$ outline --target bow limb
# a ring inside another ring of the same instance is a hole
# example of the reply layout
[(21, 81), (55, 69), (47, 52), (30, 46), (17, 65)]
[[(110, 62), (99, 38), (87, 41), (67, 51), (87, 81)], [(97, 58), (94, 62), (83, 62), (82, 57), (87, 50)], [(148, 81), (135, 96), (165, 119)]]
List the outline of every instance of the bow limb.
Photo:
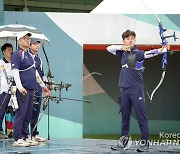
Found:
[(166, 71), (165, 69), (162, 74), (161, 79), (157, 86), (156, 87), (153, 91), (150, 98), (150, 100), (151, 102), (155, 93), (162, 83), (165, 77)]
[(42, 45), (43, 52), (45, 56), (45, 58), (47, 62), (48, 70), (47, 77), (49, 85), (49, 90), (51, 90), (51, 86), (53, 85), (52, 79), (54, 76), (53, 77), (51, 72), (49, 60), (44, 47), (44, 42)]
[(45, 113), (46, 110), (49, 103), (49, 100), (50, 96), (46, 96), (46, 99), (44, 100), (42, 113), (41, 114), (39, 117), (38, 121), (37, 122), (31, 131), (31, 138), (33, 135), (33, 133), (37, 127), (42, 118)]
[(93, 72), (89, 74), (84, 77), (78, 81), (70, 85), (73, 86), (71, 85), (76, 85), (76, 84), (80, 83), (87, 78), (95, 74), (97, 75), (101, 75), (101, 74), (97, 72)]

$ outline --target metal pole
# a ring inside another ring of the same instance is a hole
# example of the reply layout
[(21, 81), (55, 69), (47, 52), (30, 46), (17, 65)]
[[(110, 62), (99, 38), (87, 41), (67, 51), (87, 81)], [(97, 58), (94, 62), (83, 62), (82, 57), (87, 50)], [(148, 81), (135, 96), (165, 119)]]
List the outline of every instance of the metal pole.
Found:
[(50, 140), (50, 133), (49, 120), (49, 99), (48, 101), (48, 140)]

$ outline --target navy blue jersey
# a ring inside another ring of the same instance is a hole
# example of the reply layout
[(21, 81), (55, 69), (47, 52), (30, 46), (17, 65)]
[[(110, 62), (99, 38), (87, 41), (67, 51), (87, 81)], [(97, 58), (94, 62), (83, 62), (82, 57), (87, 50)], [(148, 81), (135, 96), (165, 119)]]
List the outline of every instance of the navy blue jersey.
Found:
[[(142, 87), (144, 86), (143, 81), (142, 75), (143, 71), (141, 70), (131, 69), (133, 68), (122, 67), (120, 74), (119, 81), (118, 85), (121, 87), (125, 88), (129, 88), (138, 87), (138, 86)], [(131, 53), (132, 52), (125, 52), (121, 50), (117, 50), (119, 51), (116, 51), (116, 57), (117, 55), (120, 59), (121, 63), (122, 66), (126, 64), (128, 58)], [(144, 51), (140, 51), (135, 49), (136, 55), (136, 60), (137, 62), (141, 62), (145, 59), (144, 56)]]
[[(34, 63), (33, 59), (29, 52), (23, 51), (23, 49), (19, 48), (14, 52), (13, 53), (13, 54), (11, 58), (11, 62), (12, 68), (13, 69), (15, 68), (19, 70), (20, 77), (22, 85), (25, 89), (28, 89), (32, 90), (36, 89), (37, 84), (36, 77), (36, 69), (35, 67), (31, 67)], [(28, 69), (29, 68), (31, 69)], [(23, 71), (24, 70), (26, 71)]]

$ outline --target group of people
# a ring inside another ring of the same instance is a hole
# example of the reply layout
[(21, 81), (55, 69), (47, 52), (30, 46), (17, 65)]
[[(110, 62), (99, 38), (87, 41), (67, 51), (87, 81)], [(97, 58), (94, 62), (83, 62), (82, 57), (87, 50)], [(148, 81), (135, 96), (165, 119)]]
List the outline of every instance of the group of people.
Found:
[[(7, 43), (3, 45), (1, 49), (4, 57), (0, 61), (1, 68), (0, 73), (0, 137), (7, 138), (3, 131), (2, 127), (2, 123), (6, 108), (12, 95), (16, 94), (18, 105), (18, 109), (16, 109), (13, 132), (14, 134), (14, 141), (13, 146), (24, 146), (37, 145), (39, 141), (45, 141), (45, 138), (40, 137), (36, 127), (35, 131), (32, 134), (33, 138), (29, 136), (29, 123), (31, 126), (31, 130), (33, 129), (37, 122), (40, 110), (41, 102), (42, 91), (44, 91), (45, 95), (49, 95), (49, 91), (42, 79), (44, 75), (42, 66), (42, 62), (37, 53), (40, 47), (40, 40), (31, 37), (31, 33), (27, 33), (21, 36), (18, 36), (18, 48), (14, 53), (12, 45)], [(130, 122), (131, 108), (133, 107), (136, 114), (137, 120), (140, 128), (141, 134), (141, 139), (145, 143), (139, 147), (138, 151), (148, 151), (149, 147), (149, 131), (147, 118), (145, 112), (144, 84), (142, 75), (144, 70), (143, 64), (144, 60), (158, 55), (163, 53), (170, 49), (170, 46), (162, 46), (162, 48), (152, 50), (148, 51), (141, 51), (137, 49), (135, 45), (136, 39), (136, 35), (134, 31), (127, 30), (122, 34), (122, 38), (123, 42), (122, 45), (112, 45), (107, 47), (107, 50), (111, 53), (119, 57), (121, 64), (121, 71), (119, 79), (120, 93), (120, 103), (122, 118), (122, 131), (121, 136), (119, 140), (119, 144), (120, 148), (124, 148), (128, 142), (124, 140), (129, 136)], [(13, 77), (16, 91), (9, 92), (9, 77)]]
[[(34, 129), (34, 127), (37, 123), (40, 111), (42, 97), (42, 90), (47, 96), (50, 93), (44, 82), (41, 78), (45, 78), (42, 65), (42, 62), (40, 58), (37, 54), (40, 48), (40, 40), (36, 38), (32, 38), (30, 33), (23, 33), (17, 36), (18, 45), (18, 49), (13, 52), (13, 48), (11, 44), (7, 43), (1, 47), (3, 57), (0, 61), (0, 138), (4, 139), (8, 138), (2, 127), (3, 120), (6, 110), (7, 106), (10, 105), (15, 106), (15, 115), (13, 129), (13, 134), (14, 140), (13, 146), (33, 146), (38, 145), (39, 142), (43, 142), (47, 139), (40, 137), (37, 128)], [(15, 96), (15, 101), (13, 100)], [(31, 130), (29, 128), (30, 125)], [(30, 131), (34, 130), (33, 132)]]
[(136, 39), (136, 35), (134, 31), (126, 30), (122, 35), (122, 45), (112, 45), (107, 47), (107, 51), (119, 57), (121, 66), (121, 70), (119, 78), (120, 96), (119, 102), (120, 106), (120, 109), (122, 117), (122, 129), (121, 136), (118, 143), (120, 148), (125, 148), (128, 143), (129, 136), (130, 122), (131, 110), (133, 106), (135, 112), (141, 133), (141, 144), (137, 150), (137, 151), (141, 152), (150, 150), (149, 149), (149, 131), (147, 118), (145, 113), (145, 109), (144, 86), (143, 79), (142, 75), (144, 70), (143, 64), (144, 60), (158, 55), (163, 53), (170, 49), (170, 45), (162, 46), (162, 48), (161, 48), (148, 51), (141, 51), (137, 49), (135, 45)]

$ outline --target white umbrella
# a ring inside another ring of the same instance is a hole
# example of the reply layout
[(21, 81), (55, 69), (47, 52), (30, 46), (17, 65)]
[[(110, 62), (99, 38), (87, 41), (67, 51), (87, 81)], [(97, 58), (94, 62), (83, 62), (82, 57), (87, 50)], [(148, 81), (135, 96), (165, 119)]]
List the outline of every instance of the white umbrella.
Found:
[(0, 26), (0, 43), (1, 45), (7, 42), (11, 43), (16, 42), (17, 39), (16, 39), (19, 35), (22, 36), (22, 34), (29, 33), (31, 33), (32, 36), (31, 37), (40, 39), (41, 40), (49, 41), (49, 39), (42, 33), (37, 29), (33, 27), (24, 25), (16, 24), (9, 24), (11, 25), (6, 25)]

